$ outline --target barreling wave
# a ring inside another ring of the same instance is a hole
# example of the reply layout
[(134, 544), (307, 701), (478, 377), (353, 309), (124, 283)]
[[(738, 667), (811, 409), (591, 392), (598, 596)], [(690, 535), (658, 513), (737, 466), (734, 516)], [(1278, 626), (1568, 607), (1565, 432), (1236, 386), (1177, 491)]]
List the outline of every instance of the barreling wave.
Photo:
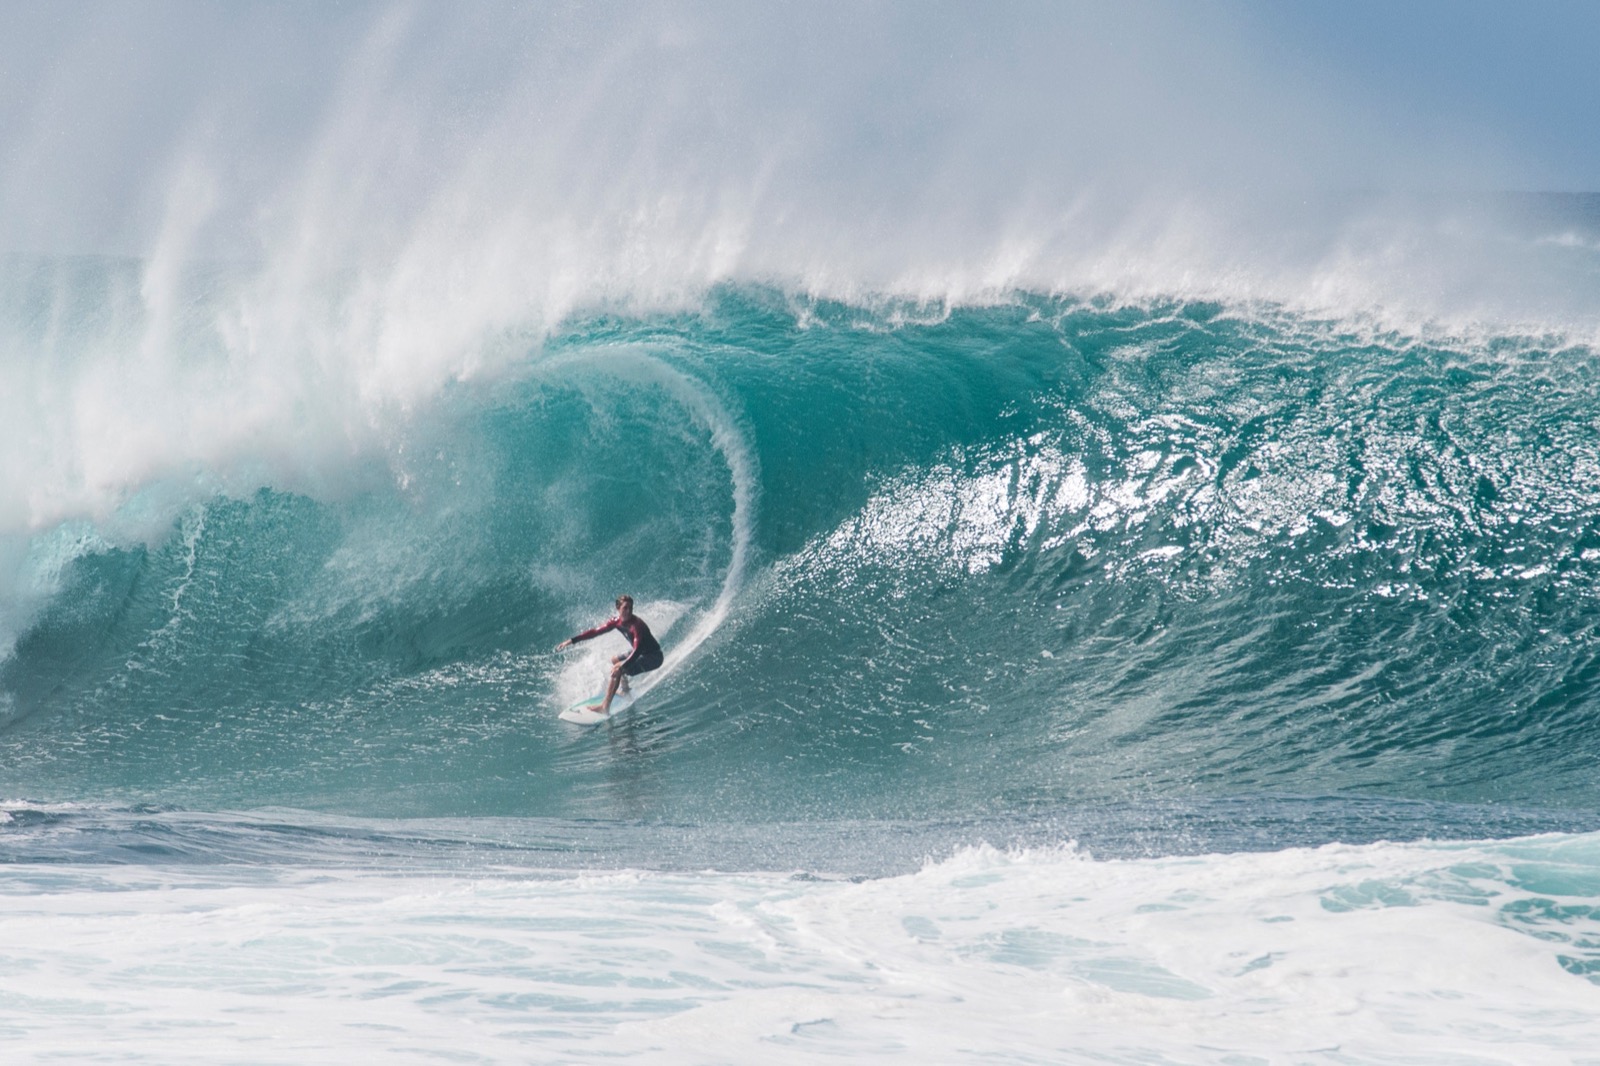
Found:
[[(352, 813), (797, 819), (998, 812), (1185, 797), (1352, 792), (1442, 802), (1592, 807), (1600, 693), (1600, 437), (1594, 429), (1600, 362), (1591, 346), (1546, 335), (1421, 336), (1275, 309), (1177, 300), (1111, 301), (1016, 293), (975, 306), (834, 303), (767, 287), (725, 286), (692, 313), (579, 317), (492, 373), (454, 382), (383, 427), (382, 446), (320, 452), (319, 478), (281, 479), (282, 455), (228, 456), (228, 479), (165, 471), (100, 521), (67, 520), (27, 539), (13, 604), (13, 648), (1, 667), (3, 791), (40, 800), (142, 799), (212, 809), (286, 804)], [(631, 717), (598, 735), (571, 732), (552, 711), (596, 679), (604, 646), (573, 662), (547, 651), (626, 590), (662, 636), (671, 670)]]

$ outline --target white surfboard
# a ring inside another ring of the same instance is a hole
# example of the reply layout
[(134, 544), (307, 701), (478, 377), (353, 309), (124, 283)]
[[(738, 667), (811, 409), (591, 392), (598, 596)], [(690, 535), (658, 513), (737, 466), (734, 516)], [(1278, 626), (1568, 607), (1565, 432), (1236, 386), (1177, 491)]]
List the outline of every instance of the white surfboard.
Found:
[(619, 693), (614, 696), (608, 714), (601, 714), (598, 709), (604, 698), (602, 693), (574, 703), (558, 716), (561, 720), (581, 725), (596, 725), (609, 719), (631, 707), (634, 701), (630, 694)]

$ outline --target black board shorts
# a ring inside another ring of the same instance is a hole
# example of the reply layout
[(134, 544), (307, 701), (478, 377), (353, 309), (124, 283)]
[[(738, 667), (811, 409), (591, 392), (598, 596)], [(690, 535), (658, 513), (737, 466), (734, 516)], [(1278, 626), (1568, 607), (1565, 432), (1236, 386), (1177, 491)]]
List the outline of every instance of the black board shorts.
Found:
[(664, 658), (663, 652), (658, 648), (647, 651), (642, 651), (636, 656), (624, 664), (623, 671), (626, 676), (633, 676), (657, 669), (663, 664)]

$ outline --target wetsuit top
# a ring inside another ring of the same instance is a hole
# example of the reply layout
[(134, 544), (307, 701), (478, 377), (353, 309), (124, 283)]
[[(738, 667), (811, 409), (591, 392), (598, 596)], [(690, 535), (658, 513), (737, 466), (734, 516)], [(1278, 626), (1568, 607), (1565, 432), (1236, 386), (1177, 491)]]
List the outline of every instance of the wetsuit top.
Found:
[(612, 630), (617, 630), (629, 640), (633, 650), (624, 661), (624, 665), (643, 655), (661, 655), (661, 649), (645, 622), (636, 615), (634, 615), (624, 622), (620, 617), (615, 617), (600, 626), (582, 632), (571, 638), (574, 643), (588, 640)]

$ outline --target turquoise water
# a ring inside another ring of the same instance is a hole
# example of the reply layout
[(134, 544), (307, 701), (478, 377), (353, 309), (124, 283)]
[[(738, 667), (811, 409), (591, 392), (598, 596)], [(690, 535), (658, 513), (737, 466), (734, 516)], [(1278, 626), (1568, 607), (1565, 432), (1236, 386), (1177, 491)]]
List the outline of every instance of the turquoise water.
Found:
[[(1508, 117), (1539, 86), (1580, 84), (1535, 18), (1500, 41), (1505, 108), (1475, 58), (1471, 100), (1447, 100), (1427, 70), (1370, 47), (1371, 11), (1325, 50), (1250, 5), (390, 4), (11, 5), (0, 13), (0, 344), (0, 1062), (224, 1063), (1038, 1063), (1599, 1066), (1600, 1028), (1600, 195), (1480, 190), (1591, 187), (1578, 140), (1560, 146)], [(560, 709), (595, 692), (618, 637), (554, 651), (629, 593), (666, 650), (631, 710), (593, 730), (559, 722)]]
[[(483, 342), (470, 363), (429, 364), (426, 348), (368, 367), (239, 347), (227, 273), (197, 280), (173, 350), (148, 348), (149, 326), (116, 305), (144, 268), (112, 259), (12, 264), (7, 371), (35, 400), (12, 408), (0, 684), (0, 1043), (28, 1060), (344, 1062), (353, 1056), (481, 1061), (810, 1062), (840, 1056), (921, 1062), (1576, 1062), (1592, 1052), (1600, 946), (1595, 762), (1600, 486), (1596, 349), (1576, 330), (1416, 327), (1263, 303), (1010, 292), (968, 302), (825, 298), (774, 285), (721, 284), (672, 309), (596, 310)], [(559, 722), (559, 709), (595, 688), (616, 638), (554, 652), (626, 590), (662, 640), (668, 659), (629, 712), (594, 730)]]
[[(144, 803), (204, 810), (286, 807), (360, 816), (613, 818), (724, 823), (983, 817), (1111, 804), (1259, 796), (1342, 796), (1584, 812), (1595, 809), (1599, 440), (1592, 429), (1600, 361), (1589, 345), (1539, 335), (1416, 336), (1262, 307), (1015, 294), (985, 306), (852, 305), (730, 285), (689, 313), (584, 317), (398, 418), (383, 440), (282, 485), (262, 459), (263, 485), (211, 493), (195, 475), (151, 479), (97, 526), (74, 520), (32, 535), (23, 572), (44, 585), (1, 667), (3, 793), (38, 802)], [(605, 639), (577, 660), (550, 651), (628, 590), (663, 637), (670, 667), (633, 713), (598, 734), (572, 730), (553, 714), (596, 682)]]

